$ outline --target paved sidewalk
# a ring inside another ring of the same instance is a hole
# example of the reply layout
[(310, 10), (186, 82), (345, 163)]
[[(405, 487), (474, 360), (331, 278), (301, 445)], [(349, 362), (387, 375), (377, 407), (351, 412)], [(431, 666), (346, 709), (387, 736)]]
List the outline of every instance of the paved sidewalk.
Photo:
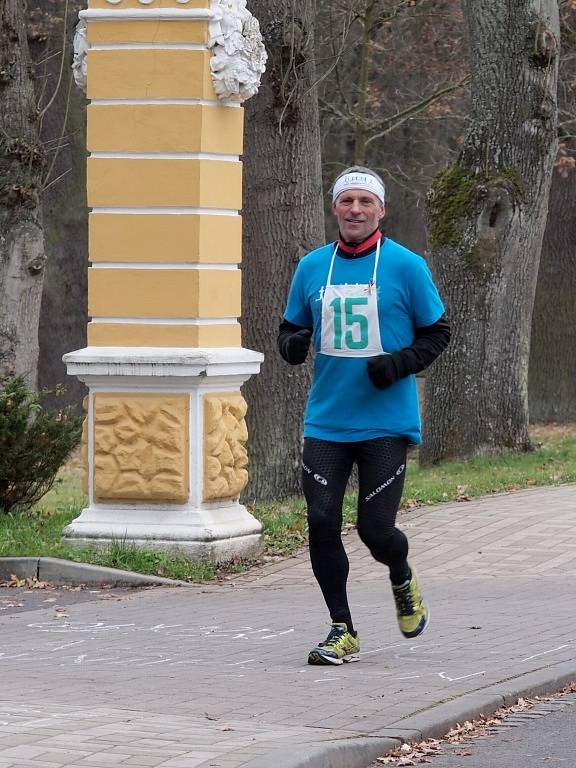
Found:
[(307, 651), (327, 633), (327, 617), (305, 553), (238, 577), (226, 584), (172, 589), (152, 588), (105, 601), (73, 604), (58, 612), (57, 606), (0, 617), (0, 768), (109, 768), (115, 766), (178, 768), (348, 768), (365, 765), (400, 739), (438, 732), (453, 722), (512, 699), (520, 691), (549, 691), (576, 676), (576, 614), (573, 609), (573, 586), (576, 575), (576, 486), (562, 486), (416, 510), (402, 516), (399, 523), (410, 536), (412, 556), (433, 614), (429, 630), (415, 641), (404, 640), (397, 629), (388, 581), (352, 532), (345, 539), (351, 559), (350, 596), (355, 622), (362, 640), (361, 663), (326, 668), (306, 666)]

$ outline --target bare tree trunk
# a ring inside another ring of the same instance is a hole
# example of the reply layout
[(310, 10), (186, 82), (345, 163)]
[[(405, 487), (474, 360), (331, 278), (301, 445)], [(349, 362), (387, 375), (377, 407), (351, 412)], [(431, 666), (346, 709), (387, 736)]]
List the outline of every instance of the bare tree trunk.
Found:
[(576, 112), (576, 6), (567, 3), (561, 6), (561, 28), (562, 48), (559, 71), (559, 133), (561, 142), (550, 194), (549, 210), (538, 277), (532, 327), (528, 389), (531, 421), (576, 422), (576, 305), (573, 294), (576, 281), (576, 141), (573, 137)]
[(429, 372), (426, 382), (424, 444), (420, 454), (422, 463), (498, 452), (504, 449), (523, 450), (529, 449), (527, 381), (531, 318), (556, 145), (557, 119), (556, 89), (559, 46), (558, 4), (556, 0), (462, 0), (470, 38), (473, 108), (472, 123), (457, 162), (438, 176), (431, 190), (428, 207), (431, 260), (455, 330), (450, 349)]
[(31, 386), (36, 386), (38, 351), (38, 327), (45, 263), (44, 241), (39, 197), (45, 156), (38, 137), (38, 118), (25, 23), (25, 6), (22, 0), (0, 0), (0, 377), (23, 374)]
[(277, 329), (282, 316), (292, 275), (299, 259), (304, 253), (320, 244), (324, 238), (318, 110), (314, 86), (312, 0), (254, 0), (248, 5), (260, 23), (269, 57), (268, 66), (259, 95), (248, 103), (246, 119), (243, 289), (243, 323), (246, 346), (264, 352), (267, 357), (261, 373), (249, 381), (245, 389), (249, 403), (248, 424), (250, 435), (251, 481), (245, 495), (246, 500), (282, 498), (301, 492), (299, 471), (303, 409), (310, 380), (309, 368), (305, 366), (290, 367), (279, 358), (276, 346)]
[[(36, 41), (30, 45), (33, 61), (38, 62), (37, 99), (44, 90), (44, 101), (56, 92), (54, 102), (42, 121), (41, 138), (48, 151), (47, 188), (42, 197), (47, 266), (44, 283), (39, 328), (38, 386), (53, 393), (64, 383), (64, 392), (57, 397), (49, 395), (44, 398), (44, 405), (62, 408), (65, 404), (80, 407), (86, 387), (75, 377), (68, 377), (62, 359), (62, 354), (86, 346), (87, 310), (87, 291), (88, 211), (86, 205), (86, 126), (85, 97), (73, 82), (71, 63), (72, 42), (77, 13), (84, 4), (75, 0), (70, 0), (66, 31), (64, 27), (65, 2), (59, 2), (59, 16), (54, 16), (54, 4), (49, 0), (34, 0), (29, 4), (28, 23)], [(62, 78), (58, 87), (62, 67)]]
[(576, 175), (573, 169), (562, 175), (559, 171), (555, 172), (551, 190), (548, 219), (538, 277), (532, 329), (529, 376), (529, 401), (531, 421), (576, 422), (576, 305), (574, 299), (574, 288), (576, 280)]

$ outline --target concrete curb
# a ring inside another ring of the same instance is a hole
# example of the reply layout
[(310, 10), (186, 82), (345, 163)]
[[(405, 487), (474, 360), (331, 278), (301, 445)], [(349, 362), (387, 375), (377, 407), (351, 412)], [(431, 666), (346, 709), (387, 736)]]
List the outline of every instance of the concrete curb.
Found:
[(111, 568), (53, 558), (35, 557), (2, 557), (0, 561), (0, 581), (8, 581), (13, 574), (19, 578), (35, 578), (41, 581), (45, 581), (56, 586), (64, 585), (111, 586), (150, 586), (154, 585), (171, 586), (190, 586), (187, 582), (180, 581)]
[(279, 749), (262, 755), (247, 763), (242, 763), (242, 768), (309, 768), (365, 768), (368, 763), (400, 746), (401, 742), (392, 738), (366, 737), (352, 737), (348, 739), (340, 739), (329, 742), (319, 742)]
[(365, 768), (375, 759), (392, 751), (406, 741), (416, 742), (431, 738), (440, 738), (457, 725), (484, 715), (489, 716), (502, 706), (510, 706), (521, 697), (545, 696), (558, 692), (566, 685), (576, 680), (576, 660), (525, 674), (487, 687), (433, 707), (403, 719), (363, 737), (354, 736), (349, 739), (339, 739), (329, 742), (315, 742), (274, 751), (243, 764), (243, 768), (268, 768), (272, 765), (276, 768)]

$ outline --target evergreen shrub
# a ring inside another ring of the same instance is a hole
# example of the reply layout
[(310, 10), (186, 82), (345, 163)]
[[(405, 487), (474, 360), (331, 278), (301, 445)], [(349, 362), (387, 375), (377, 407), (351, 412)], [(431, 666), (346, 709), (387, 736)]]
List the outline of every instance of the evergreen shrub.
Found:
[(23, 511), (31, 507), (52, 487), (59, 469), (80, 440), (83, 420), (69, 407), (59, 412), (50, 412), (43, 409), (39, 394), (29, 389), (22, 377), (0, 380), (0, 513), (7, 513), (12, 510)]

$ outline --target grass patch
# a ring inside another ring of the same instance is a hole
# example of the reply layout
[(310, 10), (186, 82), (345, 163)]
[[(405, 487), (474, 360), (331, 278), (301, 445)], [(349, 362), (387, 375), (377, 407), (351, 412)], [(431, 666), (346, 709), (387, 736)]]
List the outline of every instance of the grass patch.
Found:
[[(185, 555), (138, 549), (123, 541), (118, 541), (105, 550), (72, 548), (60, 542), (62, 529), (77, 516), (86, 502), (81, 490), (77, 465), (72, 464), (62, 472), (54, 488), (31, 510), (23, 514), (0, 515), (0, 556), (38, 556), (62, 558), (193, 582), (212, 580), (220, 574), (238, 573), (248, 567), (250, 563), (236, 563), (217, 570), (211, 562), (191, 562)], [(458, 500), (464, 501), (478, 496), (539, 486), (576, 482), (576, 424), (564, 427), (544, 426), (532, 429), (532, 439), (541, 445), (535, 452), (476, 459), (465, 462), (448, 463), (429, 469), (420, 469), (414, 458), (410, 458), (402, 506), (408, 512), (418, 506)], [(267, 556), (287, 556), (306, 543), (306, 508), (303, 499), (297, 498), (286, 502), (256, 505), (251, 511), (264, 525)], [(344, 503), (344, 520), (347, 527), (354, 525), (356, 513), (356, 495), (348, 494)]]
[(62, 471), (53, 489), (32, 509), (20, 514), (0, 515), (0, 557), (10, 556), (51, 557), (115, 568), (191, 582), (200, 582), (215, 579), (216, 567), (208, 561), (197, 562), (189, 560), (185, 554), (167, 553), (140, 549), (123, 540), (118, 540), (105, 549), (71, 547), (60, 542), (63, 528), (78, 515), (87, 502), (81, 490), (79, 474), (75, 467)]

